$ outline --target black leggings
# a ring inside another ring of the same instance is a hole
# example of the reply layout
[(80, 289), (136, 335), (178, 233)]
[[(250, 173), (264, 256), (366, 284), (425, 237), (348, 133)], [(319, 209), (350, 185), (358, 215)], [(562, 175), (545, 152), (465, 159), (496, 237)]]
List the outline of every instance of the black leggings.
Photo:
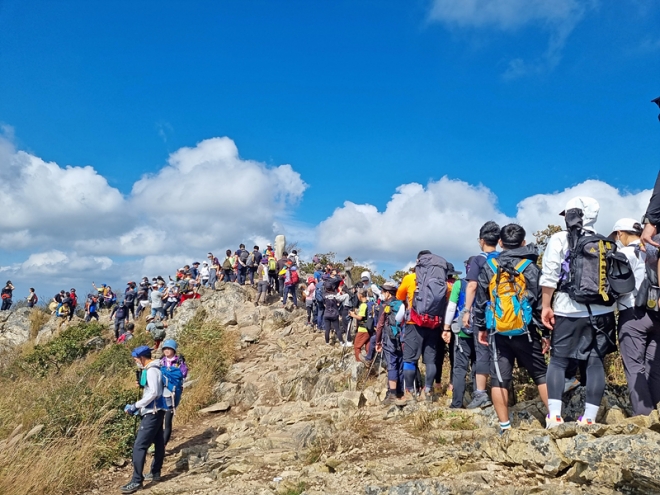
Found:
[(166, 410), (164, 418), (163, 432), (164, 438), (164, 445), (166, 446), (170, 439), (172, 431), (172, 427), (174, 412), (173, 410)]
[(331, 327), (333, 327), (339, 341), (342, 342), (343, 333), (340, 326), (339, 319), (332, 319), (324, 318), (325, 338), (326, 343), (329, 343), (330, 337)]
[[(590, 356), (586, 363), (586, 403), (594, 405), (600, 405), (605, 389), (605, 373), (602, 359), (596, 356)], [(558, 400), (562, 400), (566, 376), (566, 370), (572, 363), (570, 358), (551, 357), (547, 372), (547, 381), (548, 395), (549, 399)]]

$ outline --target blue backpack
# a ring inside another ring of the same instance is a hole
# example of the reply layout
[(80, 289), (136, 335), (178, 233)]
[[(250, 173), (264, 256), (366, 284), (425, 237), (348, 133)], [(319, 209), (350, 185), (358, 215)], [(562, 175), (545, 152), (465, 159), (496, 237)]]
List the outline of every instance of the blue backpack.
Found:
[(323, 280), (319, 280), (319, 281), (316, 286), (315, 291), (315, 300), (319, 303), (323, 303), (324, 301), (324, 289), (323, 284), (324, 286)]
[[(182, 394), (184, 377), (179, 367), (174, 366), (170, 367), (162, 367), (160, 368), (163, 387), (173, 393), (174, 397), (174, 404), (168, 404), (167, 399), (163, 396), (156, 399), (158, 407), (162, 409), (172, 409), (178, 407)], [(140, 386), (146, 386), (147, 377), (145, 368), (142, 372), (140, 379)]]
[[(173, 393), (174, 399), (173, 407), (176, 408), (179, 404), (182, 396), (184, 377), (179, 367), (173, 366), (171, 367), (161, 367), (161, 371), (163, 386), (168, 390)], [(172, 409), (172, 404), (167, 404), (164, 396), (163, 399), (164, 405), (163, 407), (167, 409)]]

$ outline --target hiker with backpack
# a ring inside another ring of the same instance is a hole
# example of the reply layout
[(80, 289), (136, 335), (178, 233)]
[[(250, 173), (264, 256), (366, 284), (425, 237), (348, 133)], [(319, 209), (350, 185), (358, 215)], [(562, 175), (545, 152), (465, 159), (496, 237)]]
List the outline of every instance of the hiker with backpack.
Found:
[[(535, 245), (526, 246), (524, 227), (516, 224), (502, 226), (499, 243), (502, 251), (499, 257), (488, 259), (479, 275), (473, 315), (474, 324), (480, 343), (488, 347), (492, 355), (491, 377), (491, 396), (498, 419), (501, 434), (511, 429), (508, 410), (509, 390), (513, 388), (513, 370), (516, 360), (519, 366), (525, 368), (538, 388), (541, 399), (547, 407), (546, 365), (544, 355), (549, 348), (548, 330), (541, 325), (541, 289), (539, 283), (541, 271), (537, 264), (538, 252)], [(542, 337), (539, 330), (545, 331)]]
[(146, 319), (147, 322), (146, 331), (150, 334), (154, 341), (154, 349), (158, 349), (161, 343), (166, 337), (166, 327), (165, 323), (161, 320), (159, 316), (148, 316)]
[(119, 344), (124, 344), (131, 340), (134, 336), (134, 327), (135, 329), (134, 323), (127, 323), (126, 326), (125, 331), (122, 335), (121, 334), (117, 340), (118, 345)]
[(376, 284), (371, 281), (371, 274), (368, 270), (361, 273), (361, 280), (363, 288), (367, 291), (368, 314), (370, 318), (368, 328), (370, 337), (369, 346), (365, 359), (369, 362), (374, 359), (376, 350), (376, 343), (375, 322), (378, 317), (378, 307), (377, 302), (381, 296), (381, 291)]
[(283, 306), (285, 306), (288, 299), (288, 295), (291, 294), (292, 295), (294, 307), (298, 307), (297, 300), (297, 294), (299, 279), (299, 275), (297, 267), (289, 260), (287, 260), (284, 276)]
[(129, 316), (132, 316), (133, 320), (135, 320), (135, 304), (137, 296), (136, 285), (134, 281), (129, 281), (125, 290), (124, 295), (124, 303), (127, 309)]
[(477, 290), (479, 273), (487, 261), (498, 256), (497, 248), (501, 229), (495, 221), (488, 221), (479, 230), (479, 244), (481, 252), (473, 258), (465, 278), (467, 283), (465, 299), (465, 310), (463, 316), (463, 326), (471, 330), (474, 340), (474, 346), (476, 358), (474, 369), (476, 387), (472, 401), (467, 405), (468, 409), (489, 407), (492, 403), (487, 393), (487, 379), (490, 374), (491, 362), (491, 354), (488, 348), (478, 341), (478, 334), (475, 330), (471, 317), (472, 309)]
[(0, 310), (5, 311), (10, 309), (12, 304), (13, 290), (14, 292), (15, 288), (9, 279), (6, 284), (0, 292), (0, 296), (2, 303)]
[[(358, 290), (357, 295), (359, 303), (356, 309), (349, 312), (349, 316), (355, 320), (357, 329), (353, 342), (353, 346), (355, 361), (368, 364), (368, 360), (362, 357), (361, 350), (365, 347), (365, 354), (369, 354), (370, 340), (370, 333), (367, 325), (367, 321), (369, 317), (368, 312), (368, 299), (367, 290), (363, 288)], [(326, 314), (328, 311), (328, 305), (326, 302)]]
[(227, 283), (235, 281), (234, 267), (236, 263), (236, 259), (233, 255), (231, 250), (227, 249), (225, 258), (222, 265), (223, 277), (223, 282)]
[(388, 281), (382, 286), (383, 306), (376, 327), (376, 353), (384, 352), (387, 365), (388, 389), (386, 396), (382, 403), (386, 406), (393, 405), (398, 398), (403, 394), (403, 360), (402, 343), (403, 323), (405, 319), (405, 307), (402, 302), (396, 299), (396, 294), (398, 287), (394, 281)]
[(247, 266), (247, 262), (249, 257), (249, 253), (245, 248), (245, 244), (240, 244), (239, 249), (236, 253), (238, 265), (237, 268), (237, 281), (240, 285), (244, 285), (246, 281), (248, 267)]
[(550, 361), (547, 372), (548, 404), (547, 428), (552, 428), (564, 423), (561, 413), (566, 370), (573, 359), (586, 363), (586, 400), (584, 412), (578, 419), (578, 424), (589, 425), (595, 422), (605, 387), (605, 374), (603, 362), (605, 355), (615, 350), (615, 326), (614, 309), (615, 297), (601, 269), (605, 267), (611, 252), (616, 250), (614, 242), (596, 234), (594, 227), (598, 217), (599, 205), (595, 199), (587, 197), (577, 197), (570, 200), (560, 215), (564, 216), (567, 230), (552, 235), (548, 241), (543, 257), (542, 275), (540, 281), (542, 288), (542, 324), (551, 331)]
[(269, 294), (274, 293), (279, 293), (279, 281), (277, 265), (277, 260), (275, 256), (274, 251), (273, 253), (263, 257), (263, 259), (267, 259), (267, 265), (269, 281)]
[(33, 308), (38, 302), (38, 296), (37, 296), (34, 288), (30, 288), (29, 290), (29, 294), (27, 297), (27, 305), (29, 308)]
[(259, 246), (255, 245), (252, 252), (248, 255), (247, 266), (249, 271), (250, 283), (252, 285), (254, 285), (254, 278), (257, 271), (260, 265), (262, 259), (262, 255), (259, 249)]
[(160, 360), (160, 366), (163, 377), (167, 380), (167, 384), (163, 388), (163, 396), (166, 407), (163, 432), (164, 436), (164, 446), (168, 445), (171, 435), (173, 418), (181, 397), (183, 389), (183, 382), (187, 376), (188, 372), (188, 368), (182, 355), (177, 355), (177, 345), (176, 341), (172, 339), (163, 341), (162, 348), (163, 355)]
[[(466, 385), (466, 379), (470, 370), (474, 376), (476, 358), (475, 343), (471, 328), (463, 327), (463, 314), (465, 310), (465, 298), (467, 282), (464, 278), (454, 281), (451, 292), (445, 316), (442, 338), (446, 345), (450, 345), (453, 338), (454, 356), (451, 379), (452, 391), (452, 400), (449, 407), (455, 409), (463, 408)], [(477, 257), (473, 256), (465, 262), (466, 274), (469, 270), (471, 265)], [(472, 376), (473, 385), (476, 390), (476, 382)]]
[(143, 474), (144, 466), (148, 449), (154, 443), (155, 449), (148, 480), (159, 481), (165, 454), (163, 427), (166, 408), (163, 398), (163, 379), (159, 361), (153, 360), (151, 349), (147, 346), (139, 346), (133, 350), (131, 354), (138, 368), (141, 372), (139, 383), (143, 389), (142, 398), (133, 404), (128, 404), (123, 408), (126, 414), (141, 417), (140, 426), (134, 442), (132, 459), (133, 467), (133, 474), (130, 482), (120, 487), (121, 493), (130, 494), (142, 489), (145, 478)]
[(124, 333), (125, 329), (125, 323), (128, 319), (129, 312), (123, 301), (120, 301), (119, 304), (114, 307), (111, 313), (110, 318), (112, 321), (114, 318), (114, 328), (115, 340), (117, 341), (120, 335)]
[(259, 266), (257, 268), (257, 298), (254, 304), (258, 306), (260, 301), (263, 295), (263, 304), (266, 304), (267, 302), (269, 287), (269, 281), (270, 279), (268, 271), (268, 261), (265, 257), (260, 260)]
[(339, 286), (338, 294), (337, 294), (336, 299), (339, 304), (340, 323), (341, 329), (347, 345), (352, 345), (351, 335), (349, 334), (351, 317), (348, 314), (359, 306), (359, 302), (356, 294), (351, 292), (345, 285), (345, 278), (342, 278), (342, 282)]
[(446, 292), (447, 264), (445, 259), (426, 250), (418, 253), (414, 272), (405, 275), (395, 297), (407, 305), (408, 315), (403, 337), (403, 369), (405, 390), (403, 396), (396, 404), (402, 406), (416, 401), (415, 386), (419, 360), (421, 356), (426, 366), (425, 384), (420, 394), (420, 399), (429, 402), (433, 401), (432, 391), (436, 372), (435, 366), (437, 347), (441, 332), (440, 327), (445, 313), (447, 302)]
[(344, 346), (343, 336), (340, 324), (339, 323), (339, 302), (336, 298), (340, 281), (339, 278), (330, 278), (325, 281), (323, 288), (324, 292), (323, 297), (324, 305), (323, 328), (325, 332), (325, 341), (327, 345), (330, 345), (330, 338), (331, 332), (333, 329), (341, 346)]
[(657, 268), (647, 267), (646, 260), (646, 253), (640, 250), (640, 238), (642, 234), (642, 225), (634, 219), (624, 218), (617, 221), (609, 238), (617, 243), (620, 252), (626, 255), (635, 277), (635, 290), (617, 299), (618, 317), (618, 337), (621, 356), (628, 385), (628, 391), (633, 415), (649, 415), (660, 400), (660, 364), (656, 357), (660, 349), (660, 313), (658, 313), (658, 303), (660, 296), (658, 289), (658, 275)]
[[(451, 384), (454, 365), (454, 336), (453, 332), (449, 332), (449, 342), (446, 342), (444, 332), (438, 342), (438, 347), (436, 353), (436, 375), (434, 387), (436, 394), (439, 395), (442, 393), (442, 374), (445, 356), (449, 358), (450, 368), (448, 390), (452, 390)], [(447, 288), (448, 306), (451, 299), (451, 295), (453, 291), (454, 284), (458, 283), (460, 287), (459, 277), (461, 272), (455, 270), (453, 263), (448, 263), (447, 282)], [(444, 321), (454, 322), (453, 314), (448, 315), (446, 310)]]

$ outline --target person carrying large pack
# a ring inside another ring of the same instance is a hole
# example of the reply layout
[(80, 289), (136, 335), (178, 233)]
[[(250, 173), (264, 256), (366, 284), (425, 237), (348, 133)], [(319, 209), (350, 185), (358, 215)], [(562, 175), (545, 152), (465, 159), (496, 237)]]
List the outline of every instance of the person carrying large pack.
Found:
[(447, 304), (446, 290), (447, 270), (448, 266), (445, 259), (426, 250), (418, 253), (414, 272), (406, 275), (397, 291), (396, 298), (407, 303), (408, 318), (403, 337), (403, 368), (405, 391), (403, 396), (396, 404), (404, 405), (415, 401), (415, 380), (417, 373), (417, 364), (421, 356), (426, 366), (426, 379), (425, 386), (420, 395), (421, 400), (432, 402), (432, 390), (436, 372), (435, 365), (437, 343), (441, 333), (440, 328)]
[(393, 281), (387, 281), (382, 287), (383, 306), (376, 325), (376, 352), (384, 352), (387, 364), (388, 384), (388, 391), (382, 404), (386, 406), (392, 405), (403, 393), (403, 352), (402, 348), (403, 324), (405, 320), (405, 307), (402, 302), (396, 299), (396, 293), (399, 286)]
[(538, 388), (541, 399), (547, 407), (546, 364), (543, 354), (549, 349), (548, 329), (542, 338), (539, 332), (541, 313), (541, 289), (539, 285), (540, 270), (537, 265), (538, 253), (535, 245), (526, 246), (525, 240), (526, 232), (520, 225), (510, 224), (502, 227), (499, 243), (503, 250), (499, 257), (489, 259), (479, 275), (473, 316), (480, 342), (489, 347), (492, 354), (491, 377), (492, 399), (499, 421), (501, 434), (511, 428), (508, 411), (509, 390), (513, 385), (513, 368), (516, 361), (520, 367), (524, 367)]
[(133, 404), (127, 404), (123, 411), (128, 414), (141, 417), (140, 425), (133, 447), (133, 474), (130, 482), (119, 489), (125, 494), (133, 493), (141, 489), (145, 478), (143, 472), (147, 451), (153, 443), (155, 448), (149, 479), (159, 482), (165, 454), (163, 427), (165, 412), (163, 404), (163, 381), (160, 364), (158, 361), (152, 359), (151, 349), (147, 346), (139, 346), (132, 351), (132, 356), (139, 369), (144, 371), (140, 374), (140, 384), (143, 388), (142, 398)]
[(543, 294), (542, 322), (545, 327), (551, 330), (551, 357), (547, 375), (549, 413), (545, 423), (549, 429), (564, 422), (561, 413), (566, 370), (573, 359), (586, 363), (586, 402), (583, 415), (578, 420), (578, 424), (591, 424), (595, 422), (605, 387), (605, 373), (603, 363), (605, 355), (616, 350), (615, 333), (614, 302), (630, 279), (634, 285), (634, 277), (626, 278), (626, 272), (630, 267), (625, 257), (617, 256), (615, 242), (596, 234), (594, 228), (600, 207), (595, 199), (587, 197), (577, 197), (570, 200), (560, 215), (564, 216), (567, 230), (552, 235), (548, 242), (543, 258), (543, 267), (540, 282)]

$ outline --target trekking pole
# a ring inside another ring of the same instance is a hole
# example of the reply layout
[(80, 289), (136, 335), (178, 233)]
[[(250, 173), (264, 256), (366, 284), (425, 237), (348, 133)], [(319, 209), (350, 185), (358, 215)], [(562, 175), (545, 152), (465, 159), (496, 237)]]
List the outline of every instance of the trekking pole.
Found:
[[(380, 356), (380, 360), (379, 362), (378, 367), (377, 382), (379, 379), (382, 368), (382, 362), (384, 349), (381, 347)], [(379, 358), (378, 357), (378, 354), (377, 352), (375, 359)]]

